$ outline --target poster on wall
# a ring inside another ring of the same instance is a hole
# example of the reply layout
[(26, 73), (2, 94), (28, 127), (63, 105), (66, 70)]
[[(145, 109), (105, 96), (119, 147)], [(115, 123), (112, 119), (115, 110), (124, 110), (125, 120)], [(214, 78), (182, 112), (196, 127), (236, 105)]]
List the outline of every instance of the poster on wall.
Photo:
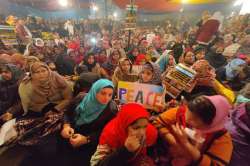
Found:
[(192, 69), (182, 64), (179, 64), (177, 65), (167, 73), (163, 81), (165, 92), (169, 95), (174, 98), (178, 97), (182, 91), (191, 92), (194, 87), (196, 82), (195, 81), (196, 72)]
[(163, 108), (164, 104), (164, 99), (163, 95), (164, 90), (163, 87), (149, 84), (134, 83), (130, 82), (126, 82), (120, 81), (118, 84), (118, 98), (120, 103), (123, 104), (131, 102), (135, 102), (138, 103), (143, 104), (145, 108), (156, 110)]
[(15, 31), (15, 27), (14, 26), (10, 26), (0, 25), (0, 38), (5, 45), (17, 45), (17, 40)]

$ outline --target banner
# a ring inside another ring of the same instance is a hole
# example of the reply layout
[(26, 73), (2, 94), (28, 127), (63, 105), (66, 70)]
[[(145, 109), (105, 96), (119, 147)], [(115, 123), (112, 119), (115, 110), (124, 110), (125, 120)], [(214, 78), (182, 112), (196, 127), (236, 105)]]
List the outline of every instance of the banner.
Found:
[(137, 16), (137, 8), (139, 8), (135, 5), (127, 5), (126, 10), (125, 26), (125, 29), (134, 29), (136, 28)]
[(163, 81), (164, 87), (167, 94), (174, 98), (176, 98), (183, 90), (187, 92), (191, 92), (194, 87), (196, 82), (195, 81), (196, 72), (190, 68), (189, 68), (182, 64), (179, 64), (177, 65), (167, 73)]
[(15, 27), (14, 26), (10, 26), (0, 25), (0, 38), (5, 45), (17, 45), (17, 40), (15, 31)]
[(120, 102), (120, 103), (124, 104), (125, 103), (134, 102), (138, 103), (143, 104), (145, 108), (156, 110), (157, 110), (161, 109), (164, 105), (165, 98), (164, 97), (163, 91), (164, 91), (163, 87), (149, 84), (134, 83), (130, 82), (126, 82), (120, 81), (118, 84), (118, 98)]

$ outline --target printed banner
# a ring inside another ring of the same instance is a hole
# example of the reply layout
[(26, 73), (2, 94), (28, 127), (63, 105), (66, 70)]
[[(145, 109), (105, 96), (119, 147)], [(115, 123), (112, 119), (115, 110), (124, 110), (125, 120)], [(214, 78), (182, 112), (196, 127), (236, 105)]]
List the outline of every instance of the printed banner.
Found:
[(196, 72), (190, 68), (189, 68), (182, 64), (178, 64), (173, 69), (169, 71), (165, 77), (163, 82), (164, 84), (165, 92), (172, 97), (175, 98), (180, 94), (183, 90), (187, 92), (191, 92), (195, 85), (195, 81), (194, 81), (196, 74)]
[(163, 87), (149, 84), (134, 83), (130, 82), (126, 82), (120, 81), (118, 84), (118, 98), (120, 102), (120, 103), (124, 104), (125, 103), (134, 102), (143, 104), (145, 107), (146, 108), (156, 110), (160, 109), (164, 106), (164, 102), (165, 98), (163, 96), (163, 91), (164, 91)]
[(17, 45), (17, 40), (15, 31), (15, 27), (14, 26), (10, 26), (0, 25), (0, 38), (5, 45)]

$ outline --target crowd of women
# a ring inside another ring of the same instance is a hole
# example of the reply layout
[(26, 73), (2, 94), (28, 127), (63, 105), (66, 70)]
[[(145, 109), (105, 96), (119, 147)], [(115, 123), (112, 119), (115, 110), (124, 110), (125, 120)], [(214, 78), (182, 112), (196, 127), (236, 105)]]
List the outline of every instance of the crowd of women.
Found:
[[(44, 21), (33, 17), (26, 19), (21, 18), (15, 21), (18, 46), (10, 46), (1, 41), (0, 56), (0, 126), (15, 118), (14, 128), (17, 134), (2, 146), (23, 146), (29, 151), (29, 155), (22, 160), (20, 165), (24, 166), (51, 165), (80, 165), (103, 166), (132, 165), (160, 165), (185, 166), (192, 165), (207, 166), (211, 165), (222, 166), (247, 166), (249, 161), (248, 154), (250, 150), (250, 25), (250, 15), (236, 16), (225, 19), (218, 11), (212, 15), (206, 11), (199, 22), (195, 25), (190, 25), (185, 19), (175, 26), (171, 21), (166, 21), (165, 27), (138, 27), (133, 31), (129, 32), (122, 29), (122, 25), (83, 21), (82, 24), (75, 24), (71, 21), (67, 21), (64, 25), (56, 22), (51, 26)], [(117, 89), (119, 81), (134, 82), (162, 86), (166, 89), (164, 79), (168, 72), (179, 63), (191, 68), (197, 73), (193, 87), (190, 92), (183, 91), (176, 99), (166, 94), (164, 108), (153, 113), (142, 105), (137, 103), (120, 104), (117, 98)], [(39, 38), (43, 30), (54, 35), (54, 40), (46, 41)], [(8, 24), (2, 20), (2, 24)]]

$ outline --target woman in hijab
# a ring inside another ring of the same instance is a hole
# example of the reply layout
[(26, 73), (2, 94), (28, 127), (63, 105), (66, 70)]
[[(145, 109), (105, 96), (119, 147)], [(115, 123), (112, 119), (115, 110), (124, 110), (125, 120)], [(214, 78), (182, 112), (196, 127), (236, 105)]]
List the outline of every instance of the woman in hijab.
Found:
[[(106, 79), (100, 79), (94, 83), (89, 92), (84, 96), (82, 100), (78, 105), (72, 103), (73, 115), (71, 110), (66, 116), (64, 124), (61, 133), (62, 138), (61, 143), (61, 151), (63, 155), (61, 158), (63, 165), (89, 165), (90, 157), (92, 156), (96, 149), (101, 132), (105, 125), (116, 115), (117, 111), (117, 107), (115, 103), (112, 98), (114, 91), (114, 86), (112, 82)], [(75, 103), (79, 99), (74, 99)], [(74, 110), (75, 105), (77, 105)]]
[(129, 103), (122, 106), (120, 111), (116, 117), (106, 125), (101, 135), (97, 149), (95, 153), (91, 159), (91, 166), (105, 166), (128, 165), (147, 165), (149, 166), (154, 164), (151, 158), (147, 156), (147, 148), (155, 144), (157, 137), (157, 131), (149, 122), (149, 115), (143, 106), (135, 103)]
[(136, 57), (135, 64), (136, 65), (143, 65), (147, 62), (146, 55), (142, 54), (140, 54)]
[(151, 84), (156, 85), (161, 85), (161, 74), (160, 67), (156, 64), (151, 62), (147, 62), (143, 67), (143, 68), (139, 75), (139, 83)]
[(131, 62), (128, 58), (121, 58), (119, 61), (118, 65), (116, 69), (112, 78), (112, 82), (113, 82), (115, 87), (117, 87), (119, 81), (123, 81), (134, 82), (138, 80), (138, 76), (134, 73), (133, 72), (132, 66), (133, 68), (133, 66)]
[(245, 82), (249, 81), (250, 74), (250, 70), (246, 62), (243, 60), (237, 58), (235, 59), (234, 59), (230, 62), (224, 67), (222, 67), (216, 70), (217, 79), (222, 82), (230, 86), (233, 90), (238, 91), (244, 86)]
[(25, 77), (21, 83), (18, 90), (21, 100), (22, 105), (24, 112), (24, 116), (17, 122), (16, 127), (19, 136), (18, 140), (20, 144), (27, 145), (34, 145), (40, 143), (42, 138), (60, 129), (60, 121), (63, 115), (63, 111), (68, 105), (72, 96), (71, 89), (63, 78), (55, 72), (52, 72), (46, 64), (40, 62), (36, 62), (31, 65), (30, 71), (30, 75)]
[(93, 53), (89, 53), (85, 58), (83, 64), (83, 65), (87, 66), (89, 72), (92, 72), (100, 75), (100, 65), (96, 62), (95, 57)]
[(23, 71), (16, 67), (16, 66), (10, 64), (7, 64), (0, 66), (0, 114), (0, 121), (5, 122), (11, 119), (16, 116), (20, 115), (22, 111), (22, 108), (19, 95), (18, 94), (18, 88), (20, 81), (23, 77), (24, 75)]
[(135, 63), (136, 59), (139, 54), (139, 49), (136, 47), (134, 47), (130, 52), (128, 56), (128, 57), (132, 63), (133, 65)]
[(119, 60), (121, 56), (119, 51), (117, 50), (113, 50), (109, 57), (109, 58), (106, 62), (102, 64), (101, 69), (101, 75), (106, 78), (111, 80), (115, 70), (118, 65)]
[(165, 72), (168, 68), (168, 67), (175, 66), (176, 63), (174, 58), (173, 55), (173, 51), (171, 50), (167, 50), (163, 52), (163, 53), (156, 62), (156, 65), (157, 63), (160, 67), (161, 73)]
[(236, 166), (240, 165), (241, 166), (248, 166), (249, 164), (249, 159), (248, 155), (250, 152), (250, 111), (250, 84), (248, 83), (240, 92), (237, 98), (236, 105), (236, 106), (232, 112), (229, 120), (226, 125), (227, 130), (229, 131), (232, 137), (233, 141), (234, 148), (231, 161), (230, 162), (229, 166)]
[(227, 100), (223, 96), (217, 95), (215, 96), (200, 96), (191, 101), (186, 104), (184, 103), (178, 107), (170, 109), (160, 115), (153, 123), (159, 131), (159, 133), (163, 141), (165, 146), (167, 145), (168, 149), (168, 153), (169, 161), (173, 166), (188, 165), (200, 165), (204, 166), (209, 165), (228, 165), (231, 158), (233, 147), (231, 138), (224, 126), (228, 119), (229, 111), (231, 108), (231, 106)]

